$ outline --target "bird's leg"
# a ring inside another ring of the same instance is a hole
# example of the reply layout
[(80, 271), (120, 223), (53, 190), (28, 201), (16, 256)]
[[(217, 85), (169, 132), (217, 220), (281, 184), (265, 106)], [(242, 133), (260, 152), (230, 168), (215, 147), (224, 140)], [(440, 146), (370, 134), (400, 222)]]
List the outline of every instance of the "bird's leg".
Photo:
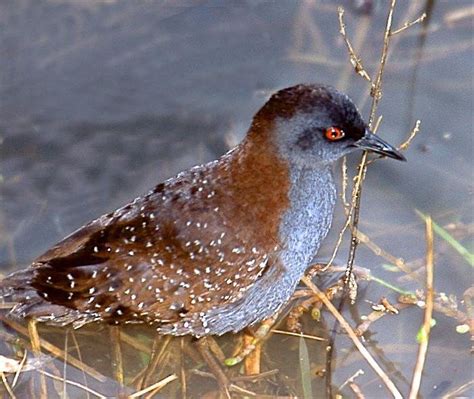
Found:
[(314, 264), (313, 264), (306, 270), (305, 275), (311, 279), (318, 273), (326, 271), (327, 269), (330, 265), (330, 263), (318, 262)]
[[(261, 370), (260, 369), (260, 362), (261, 358), (262, 342), (258, 342), (255, 346), (255, 349), (249, 354), (245, 357), (244, 361), (245, 375), (255, 375), (260, 374)], [(254, 335), (244, 332), (243, 339), (243, 346), (251, 345), (254, 338)]]
[(235, 356), (226, 359), (225, 364), (230, 367), (240, 363), (253, 351), (254, 351), (257, 345), (266, 337), (278, 318), (281, 312), (277, 312), (276, 314), (269, 318), (263, 321), (259, 327), (253, 335), (252, 339), (245, 341), (243, 346), (239, 353)]
[(222, 369), (220, 365), (216, 360), (211, 352), (209, 342), (207, 337), (203, 337), (196, 340), (195, 344), (199, 352), (207, 365), (211, 371), (214, 375), (218, 383), (219, 387), (222, 392), (227, 398), (231, 398), (229, 390), (230, 388), (230, 382)]

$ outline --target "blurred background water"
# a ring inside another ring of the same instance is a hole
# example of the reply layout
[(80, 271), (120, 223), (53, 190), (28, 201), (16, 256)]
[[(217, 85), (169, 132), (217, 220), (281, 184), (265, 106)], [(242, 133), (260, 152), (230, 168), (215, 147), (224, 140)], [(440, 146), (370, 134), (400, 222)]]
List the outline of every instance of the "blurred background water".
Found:
[[(376, 74), (388, 2), (372, 0), (231, 1), (193, 0), (127, 2), (111, 0), (3, 0), (0, 5), (0, 274), (29, 265), (33, 258), (85, 222), (119, 206), (181, 170), (216, 158), (243, 138), (252, 116), (272, 91), (301, 82), (329, 83), (348, 93), (367, 117), (370, 105), (367, 82), (353, 73), (339, 30), (337, 5), (345, 6), (348, 33), (368, 72)], [(422, 267), (426, 249), (423, 222), (414, 209), (430, 215), (466, 249), (474, 252), (473, 238), (473, 10), (471, 1), (399, 1), (395, 13), (395, 28), (427, 12), (425, 21), (393, 37), (384, 82), (383, 98), (378, 111), (384, 118), (378, 133), (393, 144), (402, 143), (418, 118), (422, 129), (407, 152), (408, 164), (381, 160), (371, 165), (364, 188), (360, 229), (378, 246), (416, 269)], [(437, 312), (422, 387), (423, 397), (439, 397), (470, 381), (472, 374), (469, 335), (456, 332), (459, 320)], [(423, 310), (413, 306), (397, 316), (386, 316), (371, 326), (366, 342), (404, 393), (408, 390), (417, 350), (416, 334), (422, 322)], [(435, 290), (451, 297), (451, 305), (466, 313), (463, 296), (472, 283), (472, 266), (442, 238), (436, 236)], [(303, 395), (297, 337), (273, 337), (264, 351), (268, 368), (280, 368), (280, 377), (275, 380), (274, 393)], [(342, 333), (336, 338), (336, 366), (331, 382), (336, 388), (361, 367), (367, 374), (356, 379), (366, 397), (380, 397), (387, 392)], [(355, 264), (371, 269), (373, 274), (408, 291), (423, 287), (421, 283), (382, 265), (388, 262), (362, 244)], [(346, 312), (354, 326), (361, 322), (359, 314), (371, 313), (369, 301), (376, 302), (383, 296), (395, 303), (399, 294), (372, 282), (362, 284), (357, 304)], [(324, 377), (315, 377), (314, 370), (325, 363), (319, 345), (308, 342), (314, 397), (323, 397)], [(101, 345), (93, 350), (84, 349), (84, 361), (111, 378), (108, 348)], [(321, 260), (329, 260), (344, 215), (341, 207), (332, 232), (317, 257)], [(214, 383), (200, 377), (206, 384), (188, 384), (188, 397), (198, 397)], [(133, 355), (125, 356), (125, 372), (136, 373), (141, 363)], [(347, 244), (336, 259), (338, 264), (346, 262)], [(95, 388), (104, 394), (114, 383), (110, 381)], [(82, 391), (67, 390), (71, 397), (81, 397)], [(178, 381), (175, 389), (164, 396), (181, 393)], [(87, 345), (95, 331), (85, 333)], [(357, 157), (348, 162), (353, 171)], [(324, 314), (328, 326), (332, 316)], [(342, 392), (354, 395), (346, 386)]]

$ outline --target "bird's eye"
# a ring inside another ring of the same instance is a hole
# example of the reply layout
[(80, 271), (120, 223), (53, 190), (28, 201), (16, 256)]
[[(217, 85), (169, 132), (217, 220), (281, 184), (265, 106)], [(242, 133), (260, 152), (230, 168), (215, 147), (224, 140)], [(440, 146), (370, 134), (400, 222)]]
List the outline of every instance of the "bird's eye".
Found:
[(326, 139), (330, 141), (337, 141), (345, 137), (345, 133), (342, 129), (333, 126), (326, 129), (325, 134), (324, 134)]

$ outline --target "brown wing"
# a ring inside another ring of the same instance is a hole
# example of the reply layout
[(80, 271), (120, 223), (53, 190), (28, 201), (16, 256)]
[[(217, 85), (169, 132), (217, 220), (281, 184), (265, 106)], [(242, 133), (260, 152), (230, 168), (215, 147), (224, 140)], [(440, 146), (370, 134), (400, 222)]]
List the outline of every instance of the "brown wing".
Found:
[[(191, 324), (198, 314), (203, 314), (211, 309), (238, 301), (241, 297), (265, 271), (273, 256), (279, 249), (276, 243), (251, 228), (259, 214), (253, 214), (251, 208), (242, 208), (237, 201), (226, 201), (226, 192), (219, 191), (211, 180), (213, 174), (201, 167), (158, 186), (146, 196), (137, 199), (132, 203), (83, 227), (37, 259), (32, 266), (33, 275), (30, 284), (43, 299), (55, 306), (47, 317), (54, 321), (82, 323), (93, 320), (158, 322), (162, 325), (170, 325), (187, 319)], [(40, 316), (31, 309), (26, 312)]]

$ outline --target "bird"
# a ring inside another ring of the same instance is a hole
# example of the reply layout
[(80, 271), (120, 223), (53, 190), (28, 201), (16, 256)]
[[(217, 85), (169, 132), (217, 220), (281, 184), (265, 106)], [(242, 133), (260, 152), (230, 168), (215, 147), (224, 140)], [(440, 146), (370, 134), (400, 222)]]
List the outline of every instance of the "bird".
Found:
[(340, 158), (356, 150), (365, 150), (398, 160), (406, 159), (396, 148), (372, 133), (349, 97), (329, 85), (310, 83), (288, 87), (273, 94), (254, 116), (247, 134), (240, 144), (216, 160), (184, 171), (165, 181), (131, 202), (84, 225), (34, 260), (29, 267), (9, 275), (0, 284), (0, 298), (12, 304), (7, 317), (32, 319), (54, 325), (80, 327), (93, 321), (111, 324), (146, 323), (154, 326), (159, 333), (178, 336), (191, 335), (197, 338), (240, 331), (276, 314), (288, 301), (330, 229), (337, 197), (333, 168)]

